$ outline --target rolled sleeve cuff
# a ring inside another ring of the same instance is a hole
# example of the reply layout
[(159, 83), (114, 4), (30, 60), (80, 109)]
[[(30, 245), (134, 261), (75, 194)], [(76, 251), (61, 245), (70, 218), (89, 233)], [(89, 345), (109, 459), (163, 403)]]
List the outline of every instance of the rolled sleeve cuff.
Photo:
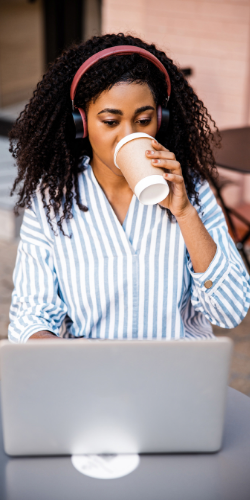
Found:
[[(54, 329), (42, 323), (41, 324), (37, 324), (31, 325), (25, 328), (26, 329), (22, 328), (22, 332), (20, 336), (19, 337), (19, 343), (23, 343), (27, 342), (30, 337), (34, 334), (41, 331), (47, 331), (55, 335), (56, 336), (60, 336), (58, 329)], [(9, 333), (9, 340), (12, 341), (11, 330)]]
[(206, 271), (203, 273), (195, 273), (192, 264), (189, 254), (188, 257), (188, 261), (187, 266), (191, 276), (192, 276), (195, 286), (199, 288), (203, 292), (209, 295), (210, 294), (215, 292), (215, 291), (221, 284), (227, 276), (229, 271), (229, 263), (228, 259), (224, 254), (219, 246), (218, 246), (214, 257)]

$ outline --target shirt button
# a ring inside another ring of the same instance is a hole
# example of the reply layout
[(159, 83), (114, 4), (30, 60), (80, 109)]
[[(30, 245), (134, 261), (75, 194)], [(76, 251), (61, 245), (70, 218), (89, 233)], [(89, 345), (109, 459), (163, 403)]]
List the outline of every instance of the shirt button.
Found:
[(204, 286), (208, 289), (210, 289), (212, 287), (213, 283), (211, 280), (207, 280), (204, 284)]

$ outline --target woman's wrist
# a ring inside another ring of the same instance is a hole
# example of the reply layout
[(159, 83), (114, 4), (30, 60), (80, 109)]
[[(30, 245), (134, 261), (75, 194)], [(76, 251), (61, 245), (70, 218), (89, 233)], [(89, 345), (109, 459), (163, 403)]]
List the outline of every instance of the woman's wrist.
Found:
[(28, 340), (43, 339), (59, 339), (61, 338), (57, 336), (51, 332), (47, 331), (39, 331), (30, 336)]
[(182, 223), (185, 222), (191, 218), (196, 218), (194, 217), (198, 216), (197, 212), (194, 206), (188, 200), (188, 202), (184, 209), (177, 215), (175, 215), (175, 217), (180, 226), (181, 226)]
[(217, 246), (205, 227), (194, 206), (190, 204), (186, 210), (178, 217), (176, 217), (178, 223), (188, 251), (193, 267), (195, 273), (204, 273), (209, 266), (216, 252)]

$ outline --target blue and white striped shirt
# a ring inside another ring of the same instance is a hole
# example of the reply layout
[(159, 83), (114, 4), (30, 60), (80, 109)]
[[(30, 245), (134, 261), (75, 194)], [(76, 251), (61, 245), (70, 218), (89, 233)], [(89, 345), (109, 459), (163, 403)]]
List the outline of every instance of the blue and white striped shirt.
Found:
[[(52, 222), (57, 234), (54, 234), (47, 220), (39, 189), (33, 199), (31, 208), (26, 209), (20, 235), (20, 241), (14, 273), (14, 288), (10, 313), (9, 339), (13, 342), (25, 342), (33, 334), (42, 330), (47, 330), (57, 335), (92, 338), (121, 339), (159, 339), (204, 338), (213, 337), (211, 323), (230, 329), (239, 324), (247, 312), (250, 302), (249, 277), (237, 250), (228, 233), (224, 217), (207, 182), (199, 185), (200, 208), (196, 207), (205, 226), (218, 246), (216, 253), (205, 274), (194, 272), (178, 223), (170, 221), (166, 211), (158, 206), (144, 206), (133, 195), (123, 226), (118, 220), (104, 192), (98, 183), (88, 162), (85, 157), (86, 170), (79, 174), (80, 201), (89, 208), (88, 212), (80, 211), (74, 199), (72, 208), (73, 218), (63, 223), (65, 233), (71, 237), (64, 236), (58, 229), (55, 217)], [(203, 284), (210, 279), (214, 284), (208, 290)]]

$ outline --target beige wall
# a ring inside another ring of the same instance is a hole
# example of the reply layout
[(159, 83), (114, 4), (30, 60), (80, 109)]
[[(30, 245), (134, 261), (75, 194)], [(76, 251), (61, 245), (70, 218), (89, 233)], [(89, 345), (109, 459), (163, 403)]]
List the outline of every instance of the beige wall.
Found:
[(84, 0), (83, 17), (83, 26), (84, 40), (88, 40), (90, 38), (95, 35), (100, 35), (101, 31), (101, 17), (100, 0)]
[(192, 67), (195, 75), (189, 80), (216, 121), (219, 127), (223, 128), (250, 123), (250, 0), (125, 0), (103, 0), (103, 33), (110, 32), (129, 31), (140, 36), (149, 42), (154, 42), (160, 47), (182, 67)]
[(43, 33), (42, 0), (32, 3), (28, 3), (27, 0), (0, 0), (0, 106), (7, 106), (16, 102), (28, 99), (42, 75), (43, 71)]

